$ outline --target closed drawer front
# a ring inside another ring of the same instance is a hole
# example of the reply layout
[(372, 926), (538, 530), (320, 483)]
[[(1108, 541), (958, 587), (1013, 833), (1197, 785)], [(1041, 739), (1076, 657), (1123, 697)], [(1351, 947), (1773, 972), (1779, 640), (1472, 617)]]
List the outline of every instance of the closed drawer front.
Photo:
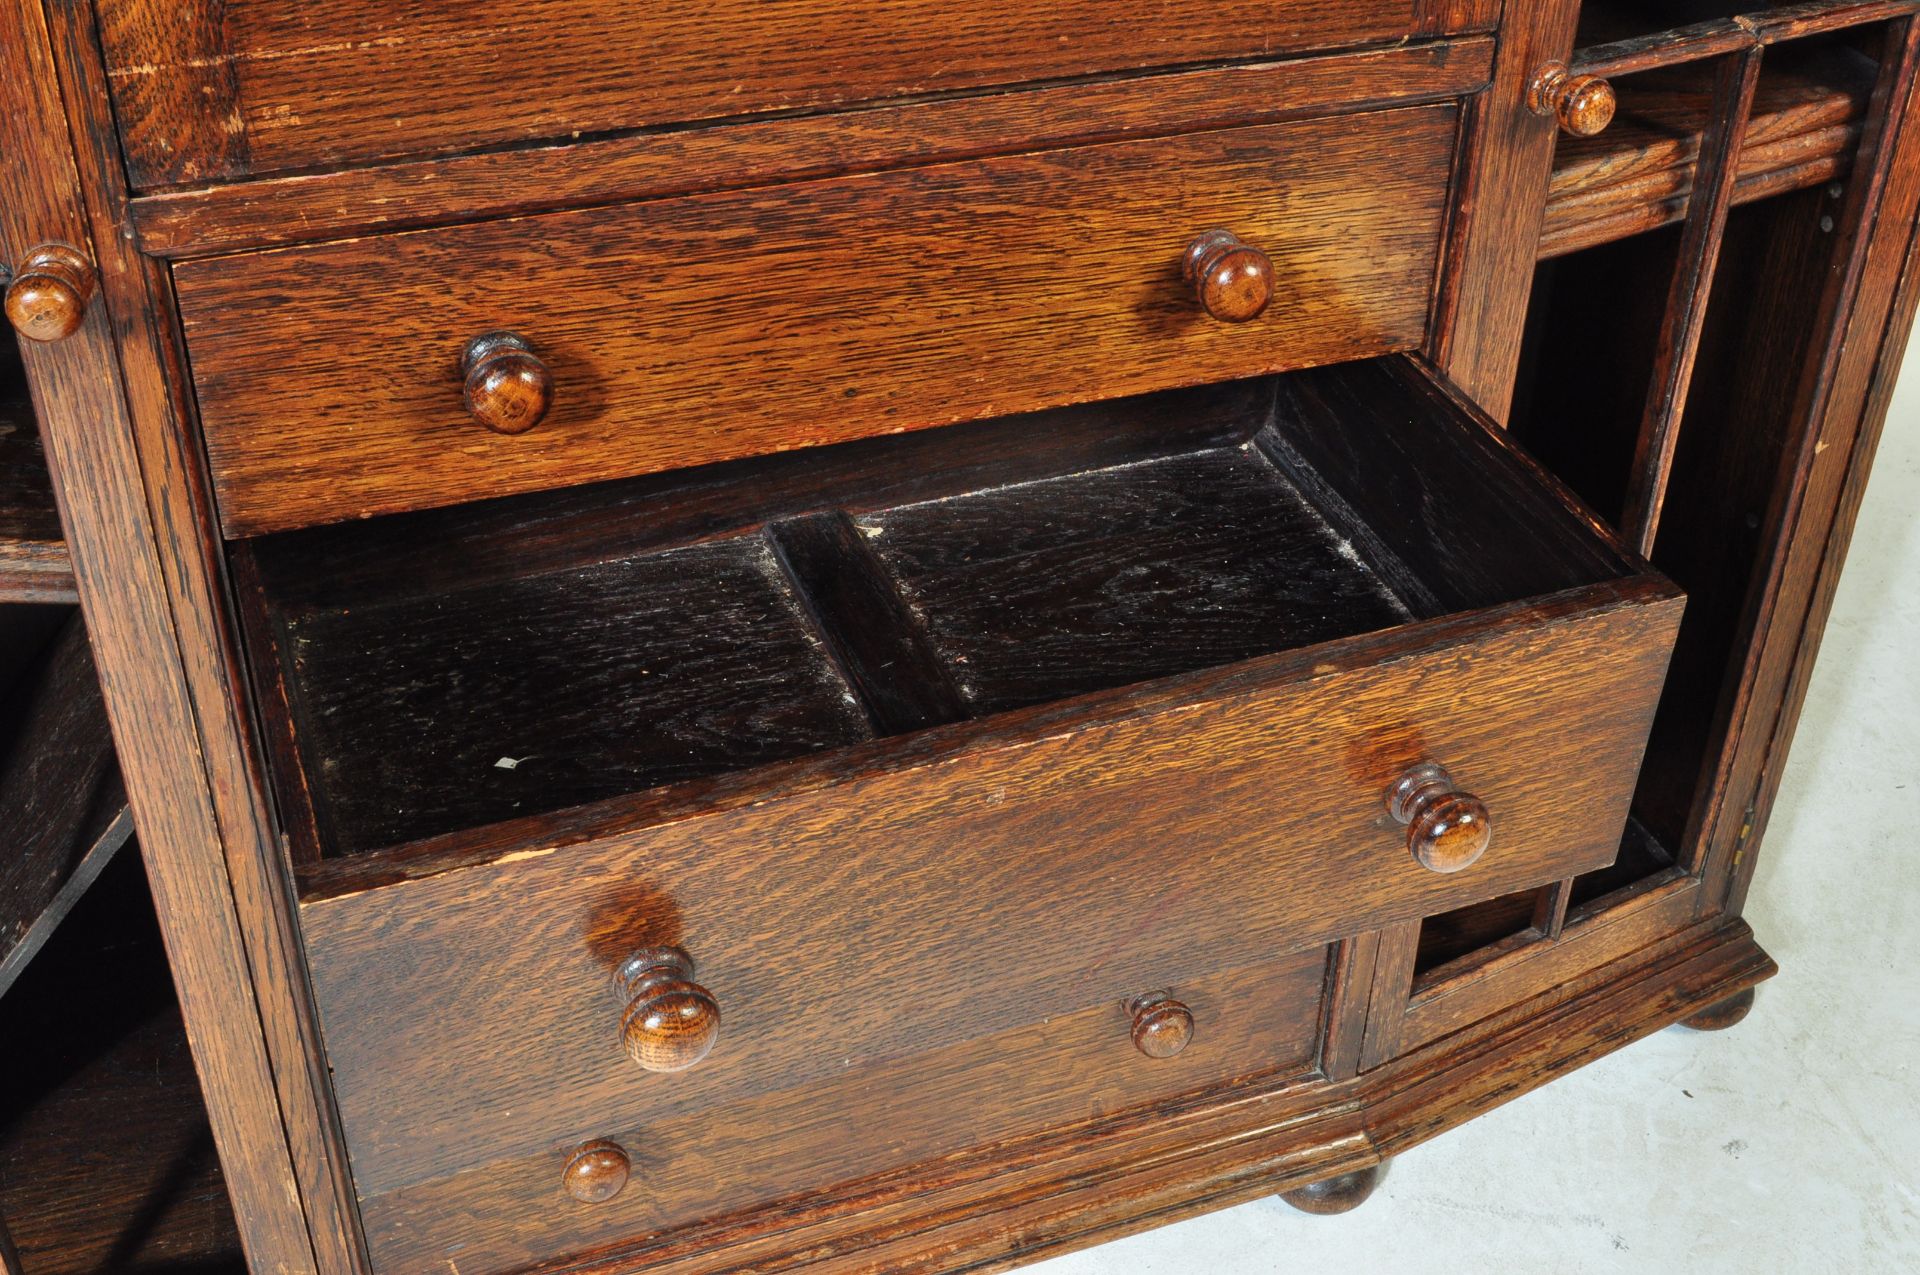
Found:
[[(1046, 1160), (1072, 1131), (1091, 1137), (1128, 1130), (1165, 1112), (1163, 1104), (1247, 1087), (1282, 1088), (1314, 1077), (1327, 950), (1314, 949), (1183, 981), (1138, 1010), (1160, 1024), (1176, 1021), (1186, 1044), (1172, 1057), (1148, 1056), (1134, 1043), (1136, 1012), (1120, 999), (1102, 999), (1107, 980), (1091, 980), (1075, 1010), (1039, 1020), (1014, 1011), (977, 1035), (906, 1056), (868, 1059), (830, 1069), (804, 1084), (745, 1096), (715, 1107), (652, 1111), (609, 1107), (540, 1148), (443, 1179), (407, 1185), (362, 1202), (362, 1219), (380, 1272), (446, 1269), (450, 1258), (464, 1275), (483, 1275), (612, 1244), (633, 1244), (683, 1225), (801, 1196), (812, 1207), (842, 1207), (888, 1185), (877, 1175), (941, 1159), (946, 1178), (988, 1179), (1018, 1161)], [(625, 1164), (628, 1183), (610, 1199), (576, 1198), (568, 1189), (568, 1165), (584, 1144), (605, 1141)], [(815, 1044), (823, 1054), (855, 1046), (824, 1022)], [(665, 1088), (694, 1074), (643, 1077)], [(1160, 1052), (1172, 1047), (1174, 1029), (1162, 1026)], [(991, 995), (991, 977), (983, 967), (983, 995)]]
[(1190, 64), (1490, 27), (1497, 7), (1491, 0), (1174, 0), (1130, 9), (1095, 0), (1037, 4), (1000, 0), (957, 5), (924, 0), (770, 5), (760, 0), (723, 0), (701, 5), (558, 0), (395, 6), (382, 0), (340, 0), (294, 5), (275, 0), (98, 0), (103, 42), (134, 185), (151, 187), (700, 119), (1158, 66)]
[[(1221, 970), (1588, 870), (1612, 860), (1675, 618), (1673, 605), (1647, 595), (1504, 622), (1501, 632), (1440, 635), (1385, 665), (1342, 666), (1341, 654), (1262, 668), (1121, 722), (1056, 724), (1016, 743), (762, 799), (701, 818), (665, 820), (560, 849), (532, 842), (477, 867), (306, 904), (302, 916), (357, 1185), (398, 1271), (459, 1250), (461, 1269), (489, 1270), (459, 1183), (513, 1206), (486, 1227), (507, 1254), (534, 1240), (562, 1253), (612, 1234), (641, 1234), (779, 1197), (815, 1149), (789, 1143), (777, 1114), (819, 1098), (829, 1112), (894, 1101), (897, 1060), (938, 1053), (978, 1070), (941, 1080), (992, 1095), (1019, 1084), (966, 1044), (1066, 1015), (1101, 1013), (1142, 992), (1203, 986)], [(632, 949), (666, 942), (688, 951), (724, 1023), (712, 1054), (685, 1073), (646, 1074), (624, 1057), (610, 971)], [(1419, 864), (1382, 800), (1393, 781), (1419, 761), (1439, 760), (1493, 812), (1494, 847), (1470, 869), (1444, 876)], [(555, 1213), (564, 1150), (611, 1129), (647, 1149), (642, 1183), (598, 1214)], [(832, 1167), (847, 1178), (896, 1166), (913, 1146), (881, 1139), (844, 1145)], [(720, 1181), (707, 1140), (739, 1118), (765, 1135)], [(963, 1137), (981, 1143), (1006, 1133), (987, 1103)], [(1114, 1027), (1111, 1068), (1137, 1067)]]
[[(1443, 223), (1459, 109), (1446, 103), (974, 161), (769, 189), (589, 210), (181, 263), (175, 278), (223, 524), (236, 536), (639, 474), (1012, 412), (1411, 349), (1423, 342)], [(544, 369), (551, 406), (529, 431), (507, 434), (484, 425), (468, 402), (461, 355), (472, 338), (511, 332)], [(1270, 305), (1244, 322), (1243, 296), (1200, 296), (1183, 265), (1195, 240), (1224, 228), (1270, 261)]]

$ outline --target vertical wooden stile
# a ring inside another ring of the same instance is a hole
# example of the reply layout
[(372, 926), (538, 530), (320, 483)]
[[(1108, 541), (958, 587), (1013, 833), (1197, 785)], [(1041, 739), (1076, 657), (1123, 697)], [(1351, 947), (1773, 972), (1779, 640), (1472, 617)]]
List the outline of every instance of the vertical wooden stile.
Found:
[(1636, 444), (1621, 529), (1631, 544), (1644, 556), (1651, 553), (1671, 471), (1678, 434), (1703, 327), (1764, 50), (1757, 45), (1738, 54), (1725, 56), (1717, 67), (1707, 130), (1703, 135), (1693, 188), (1671, 284), (1651, 381)]

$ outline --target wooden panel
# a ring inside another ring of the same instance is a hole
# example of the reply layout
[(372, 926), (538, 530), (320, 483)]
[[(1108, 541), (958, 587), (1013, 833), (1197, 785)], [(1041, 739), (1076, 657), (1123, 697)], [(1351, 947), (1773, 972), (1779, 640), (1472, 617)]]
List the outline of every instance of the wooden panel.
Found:
[[(224, 524), (237, 535), (586, 481), (1040, 407), (1406, 349), (1421, 342), (1446, 192), (1456, 111), (1432, 106), (958, 164), (772, 190), (603, 209), (181, 264), (175, 271)], [(509, 438), (481, 429), (462, 409), (456, 360), (467, 338), (503, 328), (526, 336), (551, 366), (557, 385), (553, 413), (533, 432)], [(1281, 295), (1264, 319), (1234, 326), (1206, 318), (1180, 278), (1180, 257), (1195, 234), (1225, 225), (1272, 255)]]
[[(208, 1087), (210, 1125), (227, 1170), (242, 1242), (256, 1267), (297, 1275), (315, 1271), (314, 1242), (287, 1138), (296, 1110), (276, 1085), (254, 983), (262, 953), (249, 952), (237, 897), (253, 902), (249, 924), (270, 916), (267, 902), (229, 874), (208, 774), (188, 678), (211, 673), (209, 650), (183, 651), (161, 559), (191, 553), (193, 519), (180, 514), (155, 528), (143, 479), (188, 484), (182, 467), (143, 466), (114, 337), (147, 329), (145, 311), (108, 313), (122, 295), (115, 246), (125, 240), (108, 225), (101, 291), (75, 335), (22, 351), (52, 473), (58, 485), (68, 540), (121, 765), (171, 954), (171, 964), (196, 1068)], [(43, 5), (0, 0), (0, 132), (0, 259), (13, 260), (35, 244), (54, 241), (91, 249), (96, 243), (75, 161), (88, 139), (112, 130), (81, 108), (70, 131), (61, 95), (72, 65), (55, 61)], [(276, 1004), (266, 1015), (280, 1022), (286, 1006)]]
[(989, 0), (959, 8), (934, 0), (769, 7), (754, 0), (726, 0), (698, 7), (591, 0), (480, 0), (463, 6), (417, 5), (398, 10), (377, 0), (317, 0), (294, 9), (264, 0), (107, 0), (99, 6), (108, 67), (135, 187), (191, 183), (379, 158), (591, 134), (663, 122), (731, 116), (1156, 66), (1179, 65), (1437, 34), (1462, 20), (1486, 25), (1485, 5), (1436, 5), (1406, 0), (1176, 0), (1139, 11), (1117, 11), (1100, 0), (1072, 0), (1041, 6)]
[(1527, 99), (1529, 86), (1544, 65), (1568, 58), (1580, 0), (1507, 0), (1493, 83), (1473, 105), (1466, 131), (1458, 202), (1451, 227), (1446, 276), (1436, 298), (1436, 315), (1427, 352), (1463, 392), (1498, 422), (1506, 419), (1527, 305), (1528, 287), (1555, 142), (1555, 122), (1531, 111)]
[[(464, 1275), (482, 1275), (788, 1199), (811, 1202), (859, 1192), (862, 1180), (1023, 1136), (1076, 1130), (1089, 1139), (1147, 1109), (1223, 1096), (1242, 1086), (1282, 1087), (1312, 1071), (1326, 967), (1326, 950), (1318, 949), (1162, 987), (1190, 1008), (1195, 1024), (1191, 1044), (1173, 1059), (1151, 1060), (1133, 1048), (1123, 1001), (1089, 985), (1081, 1009), (1044, 1020), (1022, 1021), (1017, 1004), (1002, 1005), (1008, 1025), (918, 1056), (855, 1062), (821, 1079), (715, 1109), (654, 1116), (642, 1105), (577, 1128), (555, 1128), (548, 1147), (441, 1180), (400, 1189), (362, 1203), (376, 1271), (434, 1270), (455, 1259)], [(561, 1195), (559, 1166), (586, 1136), (612, 1138), (645, 1168), (611, 1203), (579, 1204)]]
[(1912, 314), (1894, 309), (1906, 252), (1902, 239), (1920, 207), (1920, 93), (1912, 73), (1920, 50), (1920, 18), (1887, 26), (1882, 75), (1855, 182), (1835, 223), (1842, 228), (1844, 254), (1820, 306), (1822, 342), (1795, 404), (1807, 426), (1796, 441), (1793, 473), (1763, 521), (1762, 546), (1770, 561), (1742, 624), (1747, 658), (1731, 704), (1734, 746), (1719, 772), (1720, 787), (1703, 821), (1709, 835), (1707, 866), (1717, 884), (1712, 903), (1742, 896), (1751, 868), (1754, 835), (1763, 827), (1782, 771), (1854, 514), (1885, 406), (1872, 407), (1875, 380), (1897, 375), (1898, 351), (1882, 344), (1885, 334), (1905, 330)]
[[(1081, 722), (1008, 714), (996, 735), (975, 724), (849, 750), (824, 777), (800, 767), (724, 795), (679, 793), (677, 813), (645, 800), (586, 814), (589, 828), (557, 818), (495, 828), (487, 860), (470, 868), (309, 901), (301, 909), (337, 1090), (360, 1191), (368, 1195), (548, 1145), (558, 1129), (586, 1128), (624, 1112), (655, 1119), (800, 1084), (858, 1061), (942, 1048), (1005, 1023), (1008, 1004), (1031, 1022), (1101, 999), (1220, 968), (1249, 953), (1295, 949), (1597, 866), (1612, 859), (1679, 604), (1664, 585), (1612, 584), (1485, 618), (1408, 627), (1392, 645), (1351, 640), (1167, 684), (1158, 704), (1095, 706)], [(618, 1049), (607, 973), (633, 946), (681, 943), (722, 1005), (724, 1041), (703, 1065), (675, 1077), (639, 1077)], [(1469, 871), (1444, 877), (1418, 867), (1380, 794), (1412, 762), (1439, 758), (1495, 811), (1500, 847)], [(994, 995), (982, 996), (976, 956), (992, 951)], [(1183, 864), (1176, 882), (1164, 869), (1174, 850)]]
[(1673, 934), (1691, 917), (1700, 890), (1697, 881), (1676, 876), (1618, 906), (1569, 925), (1557, 942), (1532, 935), (1489, 952), (1484, 960), (1469, 960), (1433, 971), (1433, 977), (1415, 981), (1397, 1042), (1399, 1050), (1412, 1051), (1477, 1022), (1494, 1017), (1539, 994), (1541, 989), (1590, 973)]
[(1389, 568), (1385, 572), (1418, 615), (1429, 616), (1486, 607), (1517, 598), (1565, 589), (1574, 580), (1600, 579), (1632, 570), (1632, 561), (1560, 484), (1509, 442), (1488, 418), (1418, 367), (1392, 360), (1376, 364), (1317, 370), (1281, 379), (1274, 414), (1255, 441), (1326, 508), (1346, 511), (1340, 523), (1365, 532), (1355, 536), (1357, 552)]
[(450, 222), (803, 180), (1015, 152), (1301, 118), (1333, 111), (1460, 97), (1485, 86), (1494, 40), (1471, 38), (1164, 74), (1030, 87), (1011, 92), (874, 107), (850, 114), (785, 116), (628, 134), (175, 190), (138, 197), (130, 206), (142, 251), (170, 258), (185, 258)]

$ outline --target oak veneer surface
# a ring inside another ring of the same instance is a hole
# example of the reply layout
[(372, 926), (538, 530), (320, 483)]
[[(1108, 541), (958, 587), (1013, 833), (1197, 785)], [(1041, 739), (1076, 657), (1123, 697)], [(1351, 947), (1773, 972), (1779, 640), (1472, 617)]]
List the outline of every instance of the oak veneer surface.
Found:
[[(1158, 711), (1045, 727), (962, 752), (893, 756), (857, 778), (769, 785), (720, 811), (645, 819), (569, 847), (533, 828), (489, 864), (307, 903), (303, 921), (358, 1189), (368, 1198), (506, 1158), (522, 1160), (618, 1121), (641, 1127), (813, 1082), (888, 1058), (948, 1047), (1017, 1020), (1033, 1022), (1173, 983), (1256, 953), (1293, 948), (1599, 866), (1612, 860), (1676, 608), (1642, 599), (1514, 627), (1470, 643), (1437, 640), (1376, 668), (1377, 650), (1348, 650), (1243, 673), (1232, 686), (1199, 686)], [(686, 947), (722, 1008), (722, 1042), (701, 1066), (676, 1076), (641, 1075), (621, 1054), (608, 972), (631, 947), (670, 941)], [(1412, 759), (1437, 754), (1496, 811), (1504, 846), (1464, 873), (1445, 878), (1418, 867), (1383, 813), (1380, 792)], [(525, 1186), (530, 1199), (557, 1188), (557, 1162)], [(977, 956), (992, 953), (992, 995), (982, 995)], [(1168, 846), (1182, 850), (1178, 884), (1164, 875)]]
[(1404, 0), (1176, 0), (1141, 11), (1118, 10), (1098, 0), (1033, 5), (1001, 0), (957, 6), (932, 0), (777, 5), (731, 0), (696, 7), (597, 0), (481, 0), (473, 4), (394, 7), (376, 0), (323, 0), (294, 7), (266, 0), (105, 0), (97, 6), (113, 98), (135, 187), (217, 181), (282, 170), (628, 129), (647, 124), (807, 108), (1016, 82), (1262, 56), (1491, 26), (1491, 4)]
[[(566, 485), (1413, 348), (1424, 339), (1459, 112), (1440, 104), (973, 161), (769, 189), (585, 210), (180, 263), (174, 271), (223, 526), (234, 536)], [(536, 429), (509, 438), (480, 427), (463, 407), (457, 361), (468, 339), (498, 330), (523, 336), (553, 372), (553, 409)], [(1273, 258), (1279, 295), (1262, 319), (1234, 325), (1208, 317), (1179, 273), (1189, 241), (1226, 227)]]
[[(581, 1205), (560, 1194), (560, 1167), (571, 1147), (564, 1141), (454, 1176), (398, 1189), (362, 1203), (377, 1271), (429, 1269), (456, 1253), (462, 1272), (485, 1275), (553, 1255), (641, 1237), (695, 1221), (755, 1208), (812, 1207), (860, 1193), (862, 1181), (1005, 1139), (1079, 1132), (1091, 1136), (1151, 1109), (1232, 1099), (1236, 1093), (1306, 1081), (1313, 1071), (1327, 953), (1317, 948), (1151, 988), (1175, 993), (1195, 1016), (1192, 1043), (1174, 1059), (1148, 1059), (1133, 1046), (1124, 995), (1106, 995), (1120, 979), (1089, 980), (1076, 1010), (1037, 1019), (1007, 1005), (1001, 1021), (927, 1052), (891, 1057), (862, 1050), (828, 1074), (715, 1109), (654, 1113), (638, 1102), (615, 1105), (588, 1128), (621, 1144), (643, 1169), (623, 1194), (602, 1205)], [(685, 1077), (651, 1076), (633, 1086), (666, 1088)]]

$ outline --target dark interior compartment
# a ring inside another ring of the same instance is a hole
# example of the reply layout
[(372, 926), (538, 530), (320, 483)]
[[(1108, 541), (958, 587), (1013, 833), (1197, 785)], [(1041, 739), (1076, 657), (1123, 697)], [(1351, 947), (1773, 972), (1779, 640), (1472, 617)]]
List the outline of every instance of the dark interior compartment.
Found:
[[(1729, 688), (1745, 652), (1742, 630), (1752, 591), (1765, 568), (1765, 520), (1800, 446), (1805, 411), (1800, 382), (1813, 355), (1817, 312), (1839, 238), (1833, 230), (1836, 202), (1825, 188), (1813, 188), (1735, 208), (1730, 214), (1684, 414), (1652, 562), (1686, 591), (1689, 601), (1635, 799), (1634, 819), (1619, 867), (1575, 882), (1575, 906), (1687, 862), (1696, 819), (1710, 790)], [(1532, 454), (1571, 482), (1609, 520), (1619, 518), (1650, 368), (1667, 272), (1679, 228), (1669, 227), (1540, 264), (1510, 428)]]
[(1631, 567), (1553, 485), (1409, 360), (1387, 359), (774, 457), (603, 487), (280, 535), (236, 546), (238, 579), (299, 858), (352, 854), (888, 735), (1159, 678), (1619, 577)]
[(28, 1275), (87, 1275), (107, 1271), (138, 1275), (239, 1275), (247, 1269), (138, 855), (131, 847), (116, 857), (5, 997), (0, 999), (0, 1038), (6, 1084), (0, 1088), (0, 1210)]
[(1768, 7), (1769, 0), (1582, 0), (1576, 42), (1581, 47), (1652, 35), (1693, 25), (1763, 11)]
[(67, 604), (75, 601), (72, 573), (27, 383), (16, 344), (10, 333), (0, 337), (0, 603)]

